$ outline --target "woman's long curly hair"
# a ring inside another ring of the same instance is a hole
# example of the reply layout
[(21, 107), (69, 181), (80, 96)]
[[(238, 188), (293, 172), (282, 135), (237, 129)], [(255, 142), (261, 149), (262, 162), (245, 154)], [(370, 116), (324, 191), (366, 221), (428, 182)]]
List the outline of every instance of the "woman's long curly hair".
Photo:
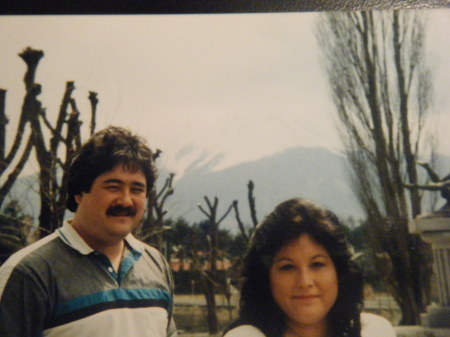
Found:
[(282, 337), (286, 327), (286, 317), (273, 298), (270, 286), (269, 272), (274, 255), (284, 246), (304, 234), (308, 234), (328, 251), (336, 269), (338, 277), (338, 295), (336, 301), (328, 313), (329, 327), (333, 337), (360, 337), (361, 330), (360, 315), (363, 299), (363, 278), (360, 269), (352, 259), (352, 251), (349, 245), (342, 225), (333, 213), (310, 202), (302, 199), (297, 198), (288, 200), (278, 205), (272, 213), (268, 215), (262, 223), (258, 225), (252, 237), (248, 251), (244, 259), (239, 318), (228, 329), (245, 324), (250, 324), (256, 326), (268, 337)]

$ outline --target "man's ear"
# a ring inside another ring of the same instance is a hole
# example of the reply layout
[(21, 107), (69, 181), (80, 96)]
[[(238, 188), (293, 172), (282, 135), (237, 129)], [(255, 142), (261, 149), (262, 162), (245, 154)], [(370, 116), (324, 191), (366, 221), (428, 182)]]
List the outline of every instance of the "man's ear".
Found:
[(77, 204), (81, 204), (80, 203), (82, 199), (82, 195), (80, 194), (76, 195), (74, 197)]

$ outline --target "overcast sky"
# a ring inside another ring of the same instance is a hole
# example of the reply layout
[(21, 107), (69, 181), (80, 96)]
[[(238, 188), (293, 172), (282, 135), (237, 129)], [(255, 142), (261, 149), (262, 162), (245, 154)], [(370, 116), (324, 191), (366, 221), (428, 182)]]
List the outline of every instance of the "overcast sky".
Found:
[[(76, 89), (74, 96), (82, 113), (86, 132), (89, 122), (89, 107), (87, 97), (90, 89), (99, 93), (99, 101), (97, 127), (102, 128), (110, 124), (126, 126), (145, 136), (152, 147), (163, 150), (162, 164), (180, 174), (193, 157), (204, 155), (205, 160), (216, 154), (225, 154), (216, 169), (255, 159), (278, 152), (292, 146), (321, 146), (338, 151), (340, 147), (333, 120), (335, 112), (329, 96), (325, 74), (319, 61), (320, 55), (314, 34), (318, 13), (273, 13), (265, 14), (187, 15), (97, 16), (46, 16), (0, 17), (0, 87), (7, 89), (7, 113), (14, 128), (21, 107), (24, 91), (22, 80), (26, 64), (16, 55), (27, 46), (43, 50), (45, 55), (39, 66), (36, 81), (44, 87), (40, 97), (50, 117), (55, 119), (67, 80), (75, 81)], [(439, 139), (439, 152), (450, 156), (450, 110), (450, 72), (447, 67), (450, 57), (450, 10), (427, 10), (429, 17), (427, 51), (434, 75), (435, 92), (432, 121)]]

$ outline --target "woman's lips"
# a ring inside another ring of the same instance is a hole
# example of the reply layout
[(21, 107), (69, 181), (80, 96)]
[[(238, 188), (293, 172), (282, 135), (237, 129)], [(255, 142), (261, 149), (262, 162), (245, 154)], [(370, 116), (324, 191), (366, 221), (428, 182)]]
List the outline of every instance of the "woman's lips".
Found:
[(299, 300), (306, 301), (311, 300), (315, 300), (313, 299), (319, 298), (319, 295), (296, 295), (298, 296), (293, 296), (294, 299)]

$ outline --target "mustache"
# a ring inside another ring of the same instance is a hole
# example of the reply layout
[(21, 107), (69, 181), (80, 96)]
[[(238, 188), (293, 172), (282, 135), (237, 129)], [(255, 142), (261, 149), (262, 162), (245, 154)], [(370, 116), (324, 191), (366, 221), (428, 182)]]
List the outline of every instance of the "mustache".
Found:
[(136, 215), (137, 212), (135, 208), (131, 207), (123, 207), (119, 205), (115, 206), (111, 206), (110, 209), (109, 207), (106, 213), (109, 216), (128, 216), (132, 217)]

